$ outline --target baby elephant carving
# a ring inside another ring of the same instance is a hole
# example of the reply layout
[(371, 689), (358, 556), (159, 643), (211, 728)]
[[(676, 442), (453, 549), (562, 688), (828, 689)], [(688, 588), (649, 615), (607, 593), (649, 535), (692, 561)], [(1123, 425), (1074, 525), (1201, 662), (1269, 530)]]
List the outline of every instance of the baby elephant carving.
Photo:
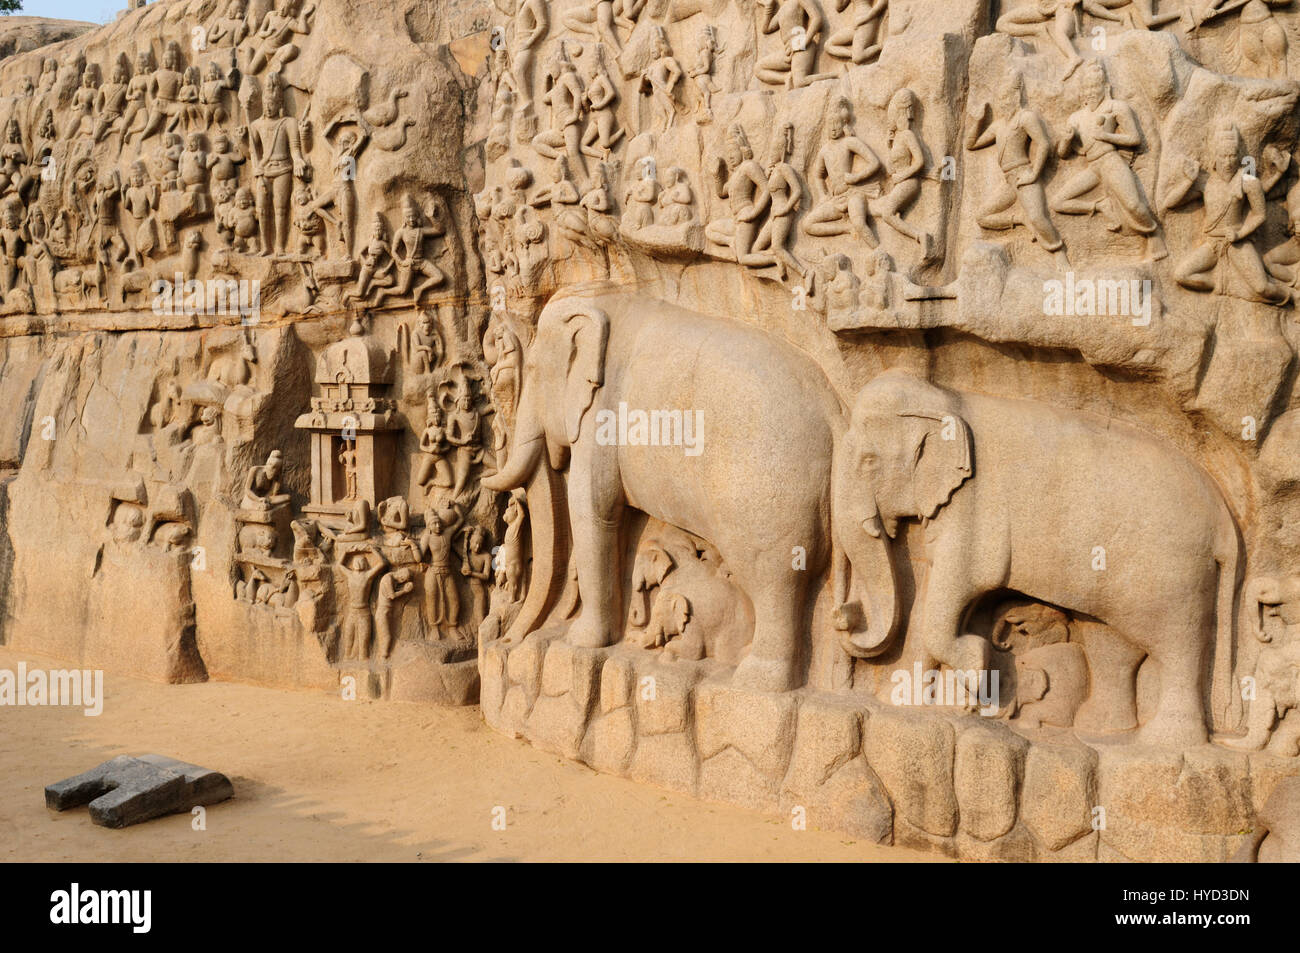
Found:
[(1045, 726), (1072, 727), (1078, 710), (1088, 694), (1088, 671), (1083, 648), (1078, 644), (1067, 641), (1070, 634), (1068, 615), (1058, 609), (1038, 603), (1013, 604), (998, 611), (1002, 621), (995, 630), (993, 640), (998, 648), (1013, 654), (1015, 661), (1015, 693), (1009, 713), (1019, 724), (1032, 728)]

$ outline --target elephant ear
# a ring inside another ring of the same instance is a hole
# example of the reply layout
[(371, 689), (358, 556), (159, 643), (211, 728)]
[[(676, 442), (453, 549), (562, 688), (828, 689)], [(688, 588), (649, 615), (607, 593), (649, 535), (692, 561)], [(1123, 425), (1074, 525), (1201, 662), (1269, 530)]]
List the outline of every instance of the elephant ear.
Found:
[(913, 462), (913, 491), (918, 514), (923, 519), (932, 519), (962, 484), (973, 475), (971, 432), (966, 422), (954, 413), (906, 412), (900, 416), (921, 419), (932, 422), (916, 445)]
[(609, 325), (607, 316), (598, 309), (589, 308), (570, 312), (562, 321), (563, 332), (568, 340), (568, 364), (564, 388), (564, 421), (566, 442), (571, 445), (578, 439), (584, 417), (593, 403), (596, 392), (603, 383), (604, 378), (605, 356)]

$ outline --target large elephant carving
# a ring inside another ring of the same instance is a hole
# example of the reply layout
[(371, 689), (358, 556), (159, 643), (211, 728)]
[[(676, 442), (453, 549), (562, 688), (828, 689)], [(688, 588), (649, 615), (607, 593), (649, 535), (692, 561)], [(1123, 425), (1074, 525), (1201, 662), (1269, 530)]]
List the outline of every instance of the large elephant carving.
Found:
[[(862, 509), (850, 518), (866, 525), (878, 522), (891, 539), (902, 520), (919, 518), (924, 525), (926, 577), (908, 632), (920, 634), (927, 656), (962, 672), (987, 669), (989, 641), (966, 632), (967, 617), (980, 598), (1006, 589), (1102, 622), (1159, 663), (1160, 683), (1154, 714), (1140, 730), (1141, 741), (1175, 745), (1204, 743), (1207, 738), (1205, 673), (1213, 645), (1213, 713), (1222, 721), (1229, 706), (1240, 544), (1235, 522), (1215, 483), (1187, 459), (1142, 430), (1099, 417), (1037, 403), (950, 392), (899, 371), (888, 371), (860, 390), (838, 461), (837, 483), (855, 484), (860, 492), (837, 492), (837, 499), (854, 500)], [(892, 587), (872, 605), (889, 605)], [(859, 655), (851, 635), (844, 646)]]
[[(582, 608), (566, 635), (575, 644), (600, 647), (618, 640), (625, 615), (622, 526), (628, 505), (713, 544), (754, 610), (754, 637), (734, 676), (734, 684), (754, 690), (783, 691), (800, 685), (813, 584), (829, 564), (833, 570), (837, 624), (848, 629), (863, 655), (884, 652), (895, 632), (895, 617), (873, 605), (867, 630), (851, 631), (864, 617), (850, 591), (890, 592), (892, 571), (883, 537), (836, 518), (831, 493), (833, 455), (847, 423), (846, 412), (822, 370), (806, 355), (772, 335), (735, 320), (711, 317), (631, 293), (593, 292), (554, 299), (540, 313), (535, 340), (528, 348), (509, 454), (503, 470), (483, 480), (484, 487), (501, 492), (527, 485), (534, 532), (534, 574), (527, 603), (506, 638), (514, 639), (542, 623), (566, 570), (568, 558), (555, 554), (571, 541)], [(601, 416), (616, 413), (629, 410), (699, 413), (702, 441), (692, 454), (682, 445), (632, 445), (599, 438)]]

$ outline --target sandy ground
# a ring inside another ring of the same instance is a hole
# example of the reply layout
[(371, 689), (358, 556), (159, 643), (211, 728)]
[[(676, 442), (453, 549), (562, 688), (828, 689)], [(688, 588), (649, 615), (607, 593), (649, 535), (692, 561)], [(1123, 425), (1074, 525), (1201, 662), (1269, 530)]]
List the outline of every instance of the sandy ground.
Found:
[[(399, 703), (348, 702), (332, 695), (286, 692), (229, 683), (169, 686), (106, 674), (104, 712), (96, 718), (70, 708), (0, 707), (0, 859), (16, 861), (463, 861), (632, 860), (896, 861), (937, 860), (935, 855), (862, 843), (832, 832), (792, 830), (789, 821), (609, 777), (499, 735), (482, 724), (478, 709), (439, 709)], [(161, 753), (225, 772), (235, 784), (236, 798), (207, 809), (206, 830), (193, 831), (191, 815), (176, 815), (117, 832), (95, 827), (84, 809), (57, 814), (44, 808), (43, 787), (121, 754)], [(69, 667), (62, 663), (0, 649), (0, 669)], [(493, 808), (506, 807), (506, 830), (492, 830)]]

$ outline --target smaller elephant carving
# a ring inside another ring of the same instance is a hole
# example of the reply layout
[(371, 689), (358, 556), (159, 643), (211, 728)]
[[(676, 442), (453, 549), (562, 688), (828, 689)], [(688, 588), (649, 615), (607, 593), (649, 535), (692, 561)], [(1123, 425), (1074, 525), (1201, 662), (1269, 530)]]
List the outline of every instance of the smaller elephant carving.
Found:
[(630, 641), (645, 648), (665, 647), (665, 657), (697, 661), (708, 657), (735, 665), (749, 642), (752, 622), (716, 549), (705, 541), (675, 527), (665, 526), (646, 535), (638, 548), (632, 571), (632, 597), (628, 620)]
[(1261, 750), (1267, 747), (1271, 753), (1286, 757), (1300, 756), (1300, 656), (1300, 574), (1287, 577), (1257, 577), (1249, 580), (1244, 593), (1244, 600), (1250, 612), (1250, 627), (1260, 647), (1250, 680), (1242, 679), (1243, 696), (1250, 703), (1245, 720), (1246, 732), (1243, 736), (1217, 738), (1226, 746), (1244, 750)]
[(1069, 617), (1061, 610), (1039, 603), (1005, 605), (997, 613), (1001, 620), (995, 631), (993, 641), (998, 648), (1013, 655), (1015, 662), (1015, 694), (1009, 710), (1010, 716), (1020, 725), (1031, 728), (1047, 726), (1072, 727), (1077, 713), (1088, 694), (1088, 671), (1084, 650), (1079, 644), (1068, 641), (1070, 634)]

